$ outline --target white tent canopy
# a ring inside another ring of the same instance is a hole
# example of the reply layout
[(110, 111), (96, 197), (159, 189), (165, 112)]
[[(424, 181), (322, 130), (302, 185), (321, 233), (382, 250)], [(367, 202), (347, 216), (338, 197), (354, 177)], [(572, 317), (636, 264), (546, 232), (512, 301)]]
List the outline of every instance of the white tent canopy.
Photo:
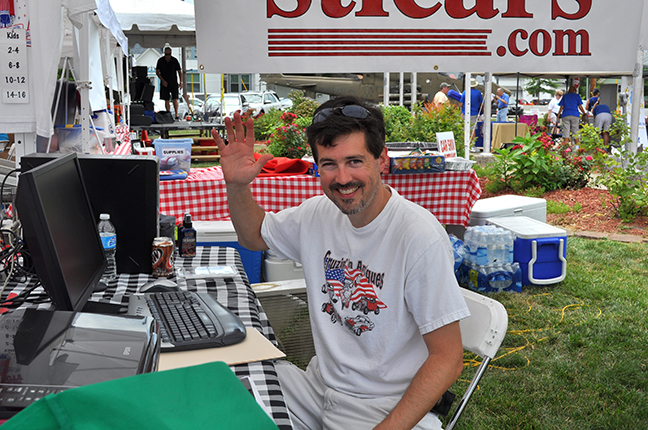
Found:
[(146, 48), (161, 48), (167, 44), (176, 47), (195, 46), (195, 16), (193, 4), (179, 0), (110, 0), (111, 5), (131, 46), (137, 44)]
[[(57, 75), (62, 55), (76, 58), (74, 65), (79, 81), (90, 81), (89, 72), (91, 68), (88, 54), (74, 52), (92, 45), (88, 38), (88, 31), (91, 26), (111, 39), (110, 43), (113, 48), (120, 44), (127, 45), (127, 40), (117, 23), (108, 0), (30, 0), (24, 8), (23, 14), (17, 16), (14, 25), (28, 29), (27, 64), (28, 99), (20, 103), (0, 103), (0, 130), (7, 133), (28, 134), (20, 139), (25, 143), (17, 147), (17, 159), (26, 153), (35, 151), (35, 135), (50, 137), (53, 131), (51, 109), (54, 100)], [(103, 92), (104, 77), (100, 73), (93, 84)], [(88, 17), (96, 11), (98, 24)], [(66, 30), (67, 17), (74, 25), (74, 29), (70, 27)], [(70, 45), (74, 55), (69, 55)], [(69, 38), (77, 38), (71, 44)], [(106, 23), (110, 31), (101, 23)], [(105, 108), (105, 96), (103, 102)]]

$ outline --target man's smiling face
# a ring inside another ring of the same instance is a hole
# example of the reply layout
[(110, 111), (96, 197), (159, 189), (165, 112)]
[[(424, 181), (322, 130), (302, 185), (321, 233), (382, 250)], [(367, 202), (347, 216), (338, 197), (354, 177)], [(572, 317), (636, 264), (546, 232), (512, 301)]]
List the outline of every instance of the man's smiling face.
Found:
[(367, 149), (363, 132), (354, 132), (340, 137), (329, 147), (318, 146), (318, 166), (321, 184), (324, 192), (327, 196), (344, 214), (348, 215), (353, 225), (359, 227), (366, 225), (374, 219), (380, 212), (389, 198), (390, 193), (383, 185), (380, 178), (381, 169), (389, 161), (386, 148), (377, 160)]

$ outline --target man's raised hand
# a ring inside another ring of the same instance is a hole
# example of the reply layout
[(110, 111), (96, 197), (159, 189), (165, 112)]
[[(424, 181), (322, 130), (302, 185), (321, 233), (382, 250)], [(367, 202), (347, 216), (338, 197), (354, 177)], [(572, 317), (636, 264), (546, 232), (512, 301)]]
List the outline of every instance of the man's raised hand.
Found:
[(254, 151), (254, 122), (251, 117), (246, 121), (247, 133), (244, 133), (243, 124), (240, 113), (236, 111), (233, 122), (230, 118), (225, 118), (225, 123), (228, 140), (228, 145), (225, 144), (216, 130), (212, 129), (212, 135), (218, 147), (221, 158), (221, 164), (225, 181), (229, 185), (246, 185), (252, 182), (261, 171), (266, 162), (274, 157), (270, 154), (264, 154), (256, 161)]

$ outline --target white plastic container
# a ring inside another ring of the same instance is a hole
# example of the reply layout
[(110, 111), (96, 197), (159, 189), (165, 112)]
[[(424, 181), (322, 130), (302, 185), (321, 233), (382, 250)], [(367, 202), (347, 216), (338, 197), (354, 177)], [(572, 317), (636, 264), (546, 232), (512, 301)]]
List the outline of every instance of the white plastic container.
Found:
[(469, 226), (481, 225), (485, 225), (487, 218), (519, 216), (524, 216), (546, 223), (546, 200), (538, 198), (514, 195), (504, 195), (500, 196), (478, 200), (473, 207), (469, 222)]
[(264, 270), (264, 278), (266, 282), (270, 282), (300, 279), (304, 278), (303, 268), (301, 264), (291, 260), (282, 260), (270, 250), (265, 251)]
[(263, 251), (252, 251), (241, 246), (238, 242), (237, 234), (231, 221), (193, 221), (193, 227), (196, 231), (196, 246), (217, 246), (232, 247), (238, 250), (246, 273), (250, 283), (259, 283), (261, 280), (261, 271), (263, 256)]
[(519, 263), (522, 270), (522, 284), (527, 285), (548, 285), (560, 282), (565, 279), (567, 266), (566, 255), (567, 239), (565, 230), (525, 216), (507, 217), (489, 218), (486, 223), (511, 231), (516, 237), (514, 244), (514, 261)]

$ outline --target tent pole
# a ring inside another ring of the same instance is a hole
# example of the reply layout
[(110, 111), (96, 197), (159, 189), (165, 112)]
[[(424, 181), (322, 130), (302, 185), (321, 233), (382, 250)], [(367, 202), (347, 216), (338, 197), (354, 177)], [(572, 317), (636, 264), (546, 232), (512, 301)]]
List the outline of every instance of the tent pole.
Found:
[(465, 159), (469, 159), (470, 151), (470, 136), (471, 98), (471, 73), (465, 73), (464, 92), (465, 96), (464, 97), (464, 147), (465, 151), (464, 156)]
[(643, 69), (643, 47), (639, 45), (633, 75), (633, 85), (631, 111), (631, 123), (630, 125), (631, 137), (630, 141), (626, 143), (626, 150), (636, 154), (637, 153), (639, 136), (639, 118), (641, 110), (642, 87), (643, 81), (642, 77)]
[(188, 105), (187, 98), (187, 81), (186, 76), (187, 78), (186, 61), (186, 48), (182, 46), (181, 51), (182, 60), (181, 58), (182, 65), (181, 63), (182, 71), (183, 86), (182, 91), (183, 97), (185, 101)]
[(89, 109), (90, 105), (89, 96), (90, 85), (89, 78), (89, 33), (90, 19), (88, 13), (83, 13), (81, 19), (84, 26), (80, 29), (79, 44), (79, 57), (81, 60), (79, 70), (80, 80), (78, 81), (79, 87), (81, 111), (81, 124), (82, 146), (82, 153), (90, 153), (90, 142), (89, 115), (90, 117)]
[(413, 116), (414, 112), (413, 108), (416, 103), (417, 99), (417, 72), (411, 72), (411, 104), (410, 108)]
[(484, 118), (482, 131), (483, 137), (483, 153), (491, 153), (491, 131), (492, 103), (492, 72), (486, 72), (485, 75), (484, 114)]
[(390, 89), (389, 91), (390, 81), (390, 73), (388, 72), (384, 72), (383, 81), (383, 103), (384, 107), (389, 106), (389, 102), (390, 96), (389, 98)]
[[(519, 119), (518, 115), (518, 111), (516, 108), (515, 116), (516, 120), (515, 121), (515, 136), (517, 136), (518, 119)], [(520, 80), (520, 72), (517, 72), (517, 80), (516, 87), (519, 92)], [(519, 99), (519, 97), (515, 99)], [(517, 104), (516, 102), (516, 106), (517, 108)]]
[[(416, 103), (417, 96), (416, 93), (416, 89), (418, 86), (418, 72), (412, 72), (412, 77), (410, 80), (412, 84), (412, 89), (410, 92), (410, 96), (412, 97), (411, 104), (410, 106), (413, 108)], [(412, 116), (414, 116), (414, 109), (412, 109), (411, 108)]]

